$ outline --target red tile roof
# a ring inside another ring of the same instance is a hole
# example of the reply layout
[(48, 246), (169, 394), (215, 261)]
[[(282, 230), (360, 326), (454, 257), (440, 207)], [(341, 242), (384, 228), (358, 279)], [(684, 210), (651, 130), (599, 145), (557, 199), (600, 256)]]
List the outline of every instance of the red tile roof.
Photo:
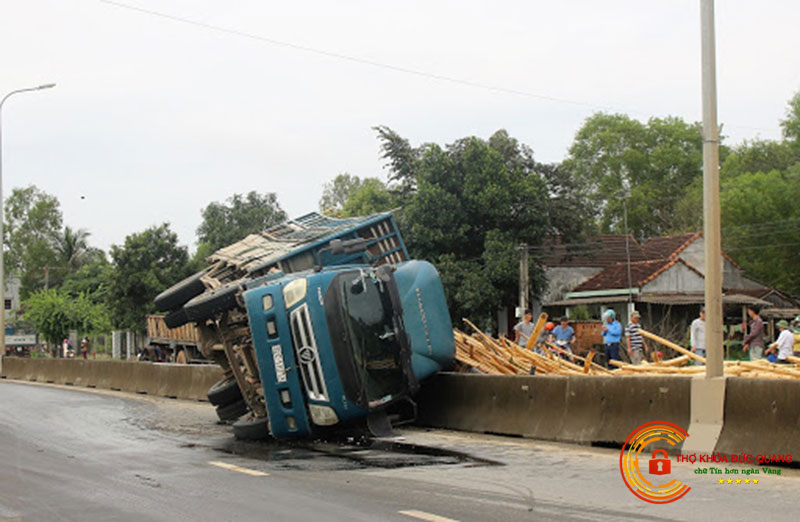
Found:
[(696, 232), (677, 235), (649, 238), (642, 247), (645, 254), (648, 259), (653, 259), (666, 258), (677, 255), (702, 235), (700, 232)]
[[(681, 263), (702, 277), (701, 273), (693, 267), (678, 257), (673, 257), (644, 261), (630, 263), (630, 283), (633, 288), (641, 287), (654, 279), (659, 275), (676, 264)], [(574, 292), (603, 290), (610, 289), (628, 289), (628, 263), (619, 263), (597, 274), (572, 290)]]
[(627, 248), (625, 235), (607, 235), (596, 236), (579, 243), (565, 242), (561, 236), (547, 238), (541, 248), (532, 250), (532, 256), (541, 256), (542, 262), (545, 266), (556, 267), (609, 267), (621, 262), (627, 262), (628, 252), (630, 252), (630, 262), (642, 261), (647, 259), (639, 243), (632, 235), (628, 235)]

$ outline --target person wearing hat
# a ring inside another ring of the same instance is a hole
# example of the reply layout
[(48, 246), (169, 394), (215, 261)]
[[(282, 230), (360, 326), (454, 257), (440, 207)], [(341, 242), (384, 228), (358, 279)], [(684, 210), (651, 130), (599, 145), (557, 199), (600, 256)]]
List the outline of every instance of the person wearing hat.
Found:
[(641, 316), (638, 311), (632, 311), (630, 321), (626, 328), (626, 334), (627, 352), (632, 364), (639, 365), (649, 352), (649, 348), (640, 332), (640, 320)]
[(620, 361), (619, 354), (619, 346), (622, 334), (622, 326), (616, 319), (616, 315), (613, 309), (608, 309), (603, 314), (604, 321), (602, 329), (602, 333), (605, 346), (605, 353), (607, 365), (612, 360)]
[(702, 357), (706, 357), (705, 328), (705, 307), (701, 307), (699, 315), (691, 324), (690, 329), (690, 337), (691, 351)]
[(777, 363), (782, 364), (789, 364), (788, 356), (793, 354), (794, 337), (789, 328), (789, 324), (784, 318), (777, 323), (780, 334), (776, 342), (772, 343), (766, 351), (767, 354), (774, 353), (777, 357)]

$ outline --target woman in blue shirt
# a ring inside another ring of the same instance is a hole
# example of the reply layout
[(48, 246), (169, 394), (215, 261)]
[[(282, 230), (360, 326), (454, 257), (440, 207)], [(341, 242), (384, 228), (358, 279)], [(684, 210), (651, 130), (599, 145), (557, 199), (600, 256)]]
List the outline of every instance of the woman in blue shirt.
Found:
[(622, 334), (622, 326), (616, 319), (614, 310), (608, 309), (603, 313), (604, 323), (602, 329), (602, 333), (605, 346), (605, 353), (607, 365), (611, 369), (610, 360), (620, 360), (619, 353), (619, 346)]

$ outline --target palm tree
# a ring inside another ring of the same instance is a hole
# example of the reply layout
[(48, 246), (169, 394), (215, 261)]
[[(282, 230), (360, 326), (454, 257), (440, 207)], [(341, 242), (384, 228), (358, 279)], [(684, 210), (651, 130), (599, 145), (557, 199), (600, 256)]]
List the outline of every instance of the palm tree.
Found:
[(61, 266), (70, 271), (76, 271), (87, 262), (87, 255), (91, 250), (88, 244), (88, 238), (90, 234), (87, 230), (83, 229), (73, 230), (70, 226), (65, 226), (63, 233), (56, 237), (55, 246), (58, 253)]

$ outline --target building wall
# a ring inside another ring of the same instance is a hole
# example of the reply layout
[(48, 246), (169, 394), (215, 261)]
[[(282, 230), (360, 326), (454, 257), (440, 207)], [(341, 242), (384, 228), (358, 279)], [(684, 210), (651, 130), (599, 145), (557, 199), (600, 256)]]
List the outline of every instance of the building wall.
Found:
[(548, 284), (546, 292), (535, 300), (545, 304), (563, 299), (565, 294), (584, 282), (601, 271), (603, 268), (595, 267), (549, 267), (545, 269), (545, 276)]
[(19, 299), (21, 282), (19, 278), (15, 276), (12, 276), (5, 279), (5, 299), (11, 301), (11, 310), (13, 311), (19, 309), (20, 304)]
[(704, 292), (704, 279), (697, 273), (681, 263), (677, 263), (660, 274), (652, 281), (642, 286), (641, 293), (667, 293), (672, 294), (689, 293), (691, 294)]
[[(738, 268), (726, 258), (723, 258), (723, 287), (726, 289), (756, 289), (767, 288), (762, 285), (745, 277), (744, 271)], [(698, 270), (703, 274), (705, 269), (704, 260), (704, 241), (702, 237), (695, 241), (680, 253), (679, 257)]]

